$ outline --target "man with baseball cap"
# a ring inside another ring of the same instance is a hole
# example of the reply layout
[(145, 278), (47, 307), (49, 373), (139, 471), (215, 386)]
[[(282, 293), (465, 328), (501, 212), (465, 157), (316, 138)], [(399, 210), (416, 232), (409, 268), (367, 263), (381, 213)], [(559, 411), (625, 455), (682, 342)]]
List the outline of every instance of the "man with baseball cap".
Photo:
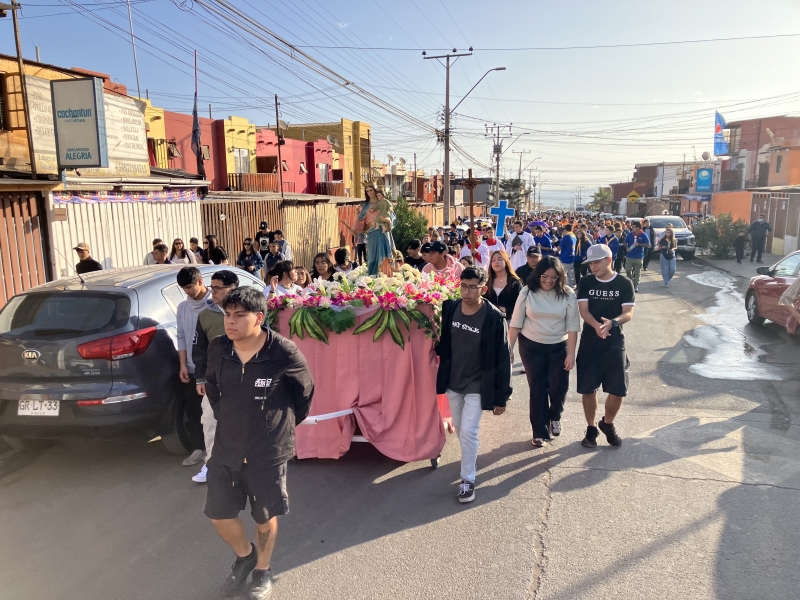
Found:
[(423, 244), (421, 248), (421, 254), (426, 263), (422, 270), (423, 273), (434, 273), (459, 277), (464, 268), (462, 264), (454, 257), (447, 253), (447, 246), (439, 240)]
[(526, 285), (528, 279), (541, 259), (542, 255), (540, 248), (536, 246), (528, 247), (526, 254), (526, 263), (517, 269), (515, 271), (521, 280), (523, 285)]
[[(588, 425), (586, 435), (582, 442), (583, 447), (592, 448), (597, 446), (596, 440), (600, 430), (604, 433), (609, 443), (616, 448), (623, 444), (615, 429), (614, 419), (620, 408), (628, 388), (628, 362), (622, 325), (632, 319), (635, 301), (635, 294), (632, 282), (616, 273), (612, 268), (613, 257), (611, 249), (606, 244), (595, 244), (588, 249), (586, 260), (593, 274), (581, 278), (577, 294), (579, 310), (584, 322), (576, 363), (577, 369), (577, 392), (582, 395), (583, 408)], [(596, 423), (598, 403), (597, 391), (602, 386), (603, 392), (608, 394), (605, 404), (605, 415)]]
[(269, 230), (269, 226), (267, 221), (261, 221), (259, 228), (259, 232), (254, 235), (254, 248), (261, 253), (262, 259), (265, 259), (267, 254), (269, 253), (269, 244), (273, 243), (275, 238), (275, 234)]
[(80, 275), (83, 274), (96, 271), (103, 270), (102, 264), (90, 257), (90, 248), (88, 244), (84, 242), (79, 242), (74, 249), (79, 257), (79, 261), (75, 266), (76, 273)]

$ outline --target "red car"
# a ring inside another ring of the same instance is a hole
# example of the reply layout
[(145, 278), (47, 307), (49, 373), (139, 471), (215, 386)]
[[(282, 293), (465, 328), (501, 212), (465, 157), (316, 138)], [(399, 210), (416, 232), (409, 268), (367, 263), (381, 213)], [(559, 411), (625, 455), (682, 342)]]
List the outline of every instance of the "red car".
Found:
[(751, 279), (745, 298), (745, 305), (749, 322), (760, 326), (767, 319), (787, 329), (790, 334), (798, 334), (798, 322), (787, 307), (779, 304), (779, 300), (786, 289), (794, 283), (800, 270), (800, 250), (787, 256), (771, 267), (759, 267), (757, 271), (758, 275)]

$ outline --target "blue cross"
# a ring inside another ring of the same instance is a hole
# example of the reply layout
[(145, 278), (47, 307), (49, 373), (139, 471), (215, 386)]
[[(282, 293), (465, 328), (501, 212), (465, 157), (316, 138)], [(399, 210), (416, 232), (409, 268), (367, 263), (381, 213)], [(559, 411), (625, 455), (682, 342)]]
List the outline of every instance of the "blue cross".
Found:
[(500, 200), (497, 206), (490, 209), (490, 214), (497, 217), (497, 225), (495, 234), (497, 238), (502, 238), (504, 234), (505, 224), (506, 217), (512, 217), (516, 214), (514, 208), (509, 208), (506, 200)]

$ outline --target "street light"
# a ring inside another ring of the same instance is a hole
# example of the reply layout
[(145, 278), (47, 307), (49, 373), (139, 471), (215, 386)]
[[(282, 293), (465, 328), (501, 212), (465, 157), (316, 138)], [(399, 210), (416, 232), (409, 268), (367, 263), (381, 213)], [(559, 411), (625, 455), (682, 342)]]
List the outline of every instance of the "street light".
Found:
[(500, 67), (491, 69), (484, 74), (478, 81), (462, 98), (459, 102), (450, 112), (452, 114), (456, 109), (466, 98), (480, 83), (485, 77), (489, 74), (494, 71), (505, 71), (507, 67)]
[[(453, 110), (450, 109), (450, 66), (456, 62), (451, 63), (451, 58), (457, 59), (464, 56), (471, 56), (473, 50), (471, 46), (467, 52), (459, 54), (456, 48), (453, 48), (452, 53), (436, 56), (428, 56), (425, 50), (422, 53), (424, 59), (446, 59), (445, 65), (446, 73), (446, 88), (444, 138), (444, 171), (442, 191), (443, 193), (444, 225), (448, 224), (450, 217), (450, 120)], [(490, 71), (495, 71), (506, 70), (505, 66), (489, 70), (478, 82), (482, 81)], [(458, 104), (460, 104), (463, 100), (477, 85), (476, 83)]]

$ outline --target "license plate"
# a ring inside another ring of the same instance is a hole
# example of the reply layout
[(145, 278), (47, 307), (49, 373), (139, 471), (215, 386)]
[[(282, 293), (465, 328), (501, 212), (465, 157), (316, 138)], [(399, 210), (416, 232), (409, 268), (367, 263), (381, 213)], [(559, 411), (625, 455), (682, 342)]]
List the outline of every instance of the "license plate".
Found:
[(48, 416), (55, 417), (59, 415), (60, 407), (60, 401), (54, 400), (19, 400), (17, 416)]

